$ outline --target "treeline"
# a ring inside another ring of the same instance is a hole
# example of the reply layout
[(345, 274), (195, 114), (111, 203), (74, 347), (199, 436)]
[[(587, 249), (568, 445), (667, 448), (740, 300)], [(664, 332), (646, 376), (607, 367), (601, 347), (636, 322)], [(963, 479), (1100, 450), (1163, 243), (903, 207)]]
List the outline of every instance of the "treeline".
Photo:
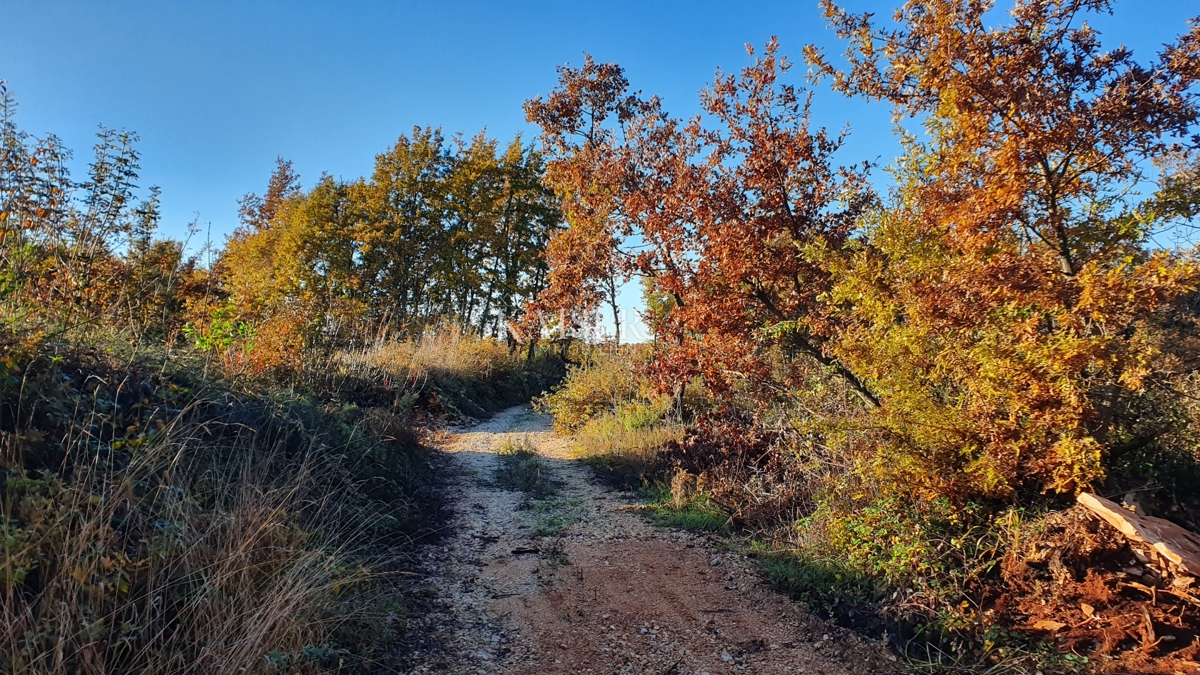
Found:
[(139, 337), (173, 344), (181, 338), (245, 367), (261, 370), (293, 364), (308, 349), (332, 350), (421, 334), (427, 327), (447, 327), (515, 342), (508, 326), (522, 318), (526, 303), (545, 287), (547, 268), (541, 253), (562, 219), (552, 191), (542, 185), (543, 161), (537, 149), (517, 137), (505, 145), (485, 136), (445, 138), (439, 129), (418, 127), (377, 158), (372, 176), (348, 181), (323, 176), (306, 191), (289, 163), (280, 159), (263, 196), (249, 194), (241, 201), (241, 224), (220, 249), (205, 251), (214, 262), (210, 269), (185, 252), (190, 242), (159, 238), (159, 189), (151, 187), (139, 198), (137, 135), (102, 128), (85, 180), (75, 181), (65, 166), (71, 154), (54, 135), (36, 139), (16, 126), (14, 98), (6, 90), (0, 100), (0, 260), (3, 264), (0, 291), (7, 323), (54, 333), (100, 325), (127, 328)]

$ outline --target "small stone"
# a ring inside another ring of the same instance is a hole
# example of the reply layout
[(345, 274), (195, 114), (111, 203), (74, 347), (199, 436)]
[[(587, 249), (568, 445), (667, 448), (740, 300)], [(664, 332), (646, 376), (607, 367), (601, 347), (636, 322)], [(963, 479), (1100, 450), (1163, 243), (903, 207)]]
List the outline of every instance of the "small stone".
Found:
[(726, 651), (722, 651), (721, 656), (722, 661), (723, 661), (727, 662), (732, 661), (732, 656)]

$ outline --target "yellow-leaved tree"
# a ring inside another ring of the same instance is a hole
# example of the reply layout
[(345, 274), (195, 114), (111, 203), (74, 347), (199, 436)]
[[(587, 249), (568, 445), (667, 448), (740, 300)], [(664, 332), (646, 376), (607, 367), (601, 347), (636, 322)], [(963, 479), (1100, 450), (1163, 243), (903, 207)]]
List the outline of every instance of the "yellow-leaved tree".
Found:
[(1018, 0), (1006, 25), (987, 28), (985, 18), (993, 3), (976, 0), (910, 1), (896, 12), (897, 29), (881, 29), (869, 15), (853, 16), (827, 1), (823, 6), (835, 30), (849, 42), (847, 67), (837, 68), (813, 47), (805, 55), (842, 92), (891, 103), (897, 120), (918, 120), (921, 128), (904, 137), (906, 153), (895, 165), (896, 188), (888, 205), (866, 221), (853, 247), (831, 254), (816, 252), (836, 272), (828, 298), (842, 325), (833, 351), (882, 401), (871, 422), (884, 441), (875, 469), (929, 495), (1006, 497), (1023, 486), (1062, 492), (1079, 491), (1104, 479), (1107, 457), (1155, 432), (1124, 410), (1152, 379), (1163, 376), (1161, 316), (1173, 300), (1196, 289), (1198, 270), (1187, 256), (1155, 246), (1152, 238), (1173, 214), (1142, 195), (1150, 161), (1186, 147), (1196, 130), (1200, 25), (1165, 47), (1155, 62), (1142, 64), (1126, 48), (1104, 49), (1085, 16), (1109, 9), (1107, 0)]

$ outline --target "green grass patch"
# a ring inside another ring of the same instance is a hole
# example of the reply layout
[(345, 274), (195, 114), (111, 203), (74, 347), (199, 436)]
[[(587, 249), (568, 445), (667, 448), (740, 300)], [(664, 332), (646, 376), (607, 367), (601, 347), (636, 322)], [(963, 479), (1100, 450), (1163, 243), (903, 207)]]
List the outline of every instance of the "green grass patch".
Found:
[(755, 541), (750, 544), (749, 551), (767, 580), (776, 588), (792, 597), (803, 601), (813, 609), (828, 617), (853, 618), (848, 612), (865, 615), (869, 608), (882, 599), (883, 587), (875, 580), (834, 561), (820, 560), (795, 551), (773, 551), (761, 542)]
[(732, 528), (727, 513), (702, 495), (693, 497), (681, 506), (677, 505), (669, 487), (662, 483), (642, 488), (641, 494), (650, 507), (650, 518), (656, 525), (699, 532), (712, 532), (726, 534), (732, 533)]
[(557, 494), (559, 486), (553, 478), (545, 461), (526, 438), (519, 441), (506, 443), (499, 451), (499, 461), (495, 474), (496, 483), (506, 488), (522, 492), (534, 499), (545, 499)]
[(683, 510), (663, 509), (655, 509), (653, 516), (655, 523), (662, 526), (682, 529), (690, 531), (697, 531), (727, 533), (731, 531), (727, 515), (717, 510), (689, 506)]
[(535, 518), (533, 536), (539, 538), (553, 537), (561, 534), (564, 529), (581, 520), (583, 500), (578, 498), (552, 498), (543, 500), (532, 501), (528, 507), (532, 512)]

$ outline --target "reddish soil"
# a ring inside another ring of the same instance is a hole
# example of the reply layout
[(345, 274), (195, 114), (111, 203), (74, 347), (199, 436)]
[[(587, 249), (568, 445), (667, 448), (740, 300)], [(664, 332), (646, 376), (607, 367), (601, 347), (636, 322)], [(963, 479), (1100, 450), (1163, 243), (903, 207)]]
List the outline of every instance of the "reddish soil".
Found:
[[(830, 675), (888, 672), (893, 663), (881, 648), (804, 612), (803, 608), (767, 588), (740, 554), (721, 551), (707, 537), (657, 528), (645, 522), (626, 498), (599, 485), (587, 468), (572, 460), (569, 444), (552, 433), (548, 420), (519, 407), (500, 414), (485, 423), (446, 435), (442, 441), (456, 477), (449, 489), (454, 511), (447, 540), (429, 551), (425, 592), (432, 600), (433, 610), (409, 623), (409, 631), (425, 631), (437, 638), (405, 658), (410, 672), (547, 674), (554, 673), (643, 673), (693, 675), (704, 673), (800, 673)], [(530, 440), (563, 487), (556, 497), (535, 502), (493, 483), (498, 448), (514, 437)]]

